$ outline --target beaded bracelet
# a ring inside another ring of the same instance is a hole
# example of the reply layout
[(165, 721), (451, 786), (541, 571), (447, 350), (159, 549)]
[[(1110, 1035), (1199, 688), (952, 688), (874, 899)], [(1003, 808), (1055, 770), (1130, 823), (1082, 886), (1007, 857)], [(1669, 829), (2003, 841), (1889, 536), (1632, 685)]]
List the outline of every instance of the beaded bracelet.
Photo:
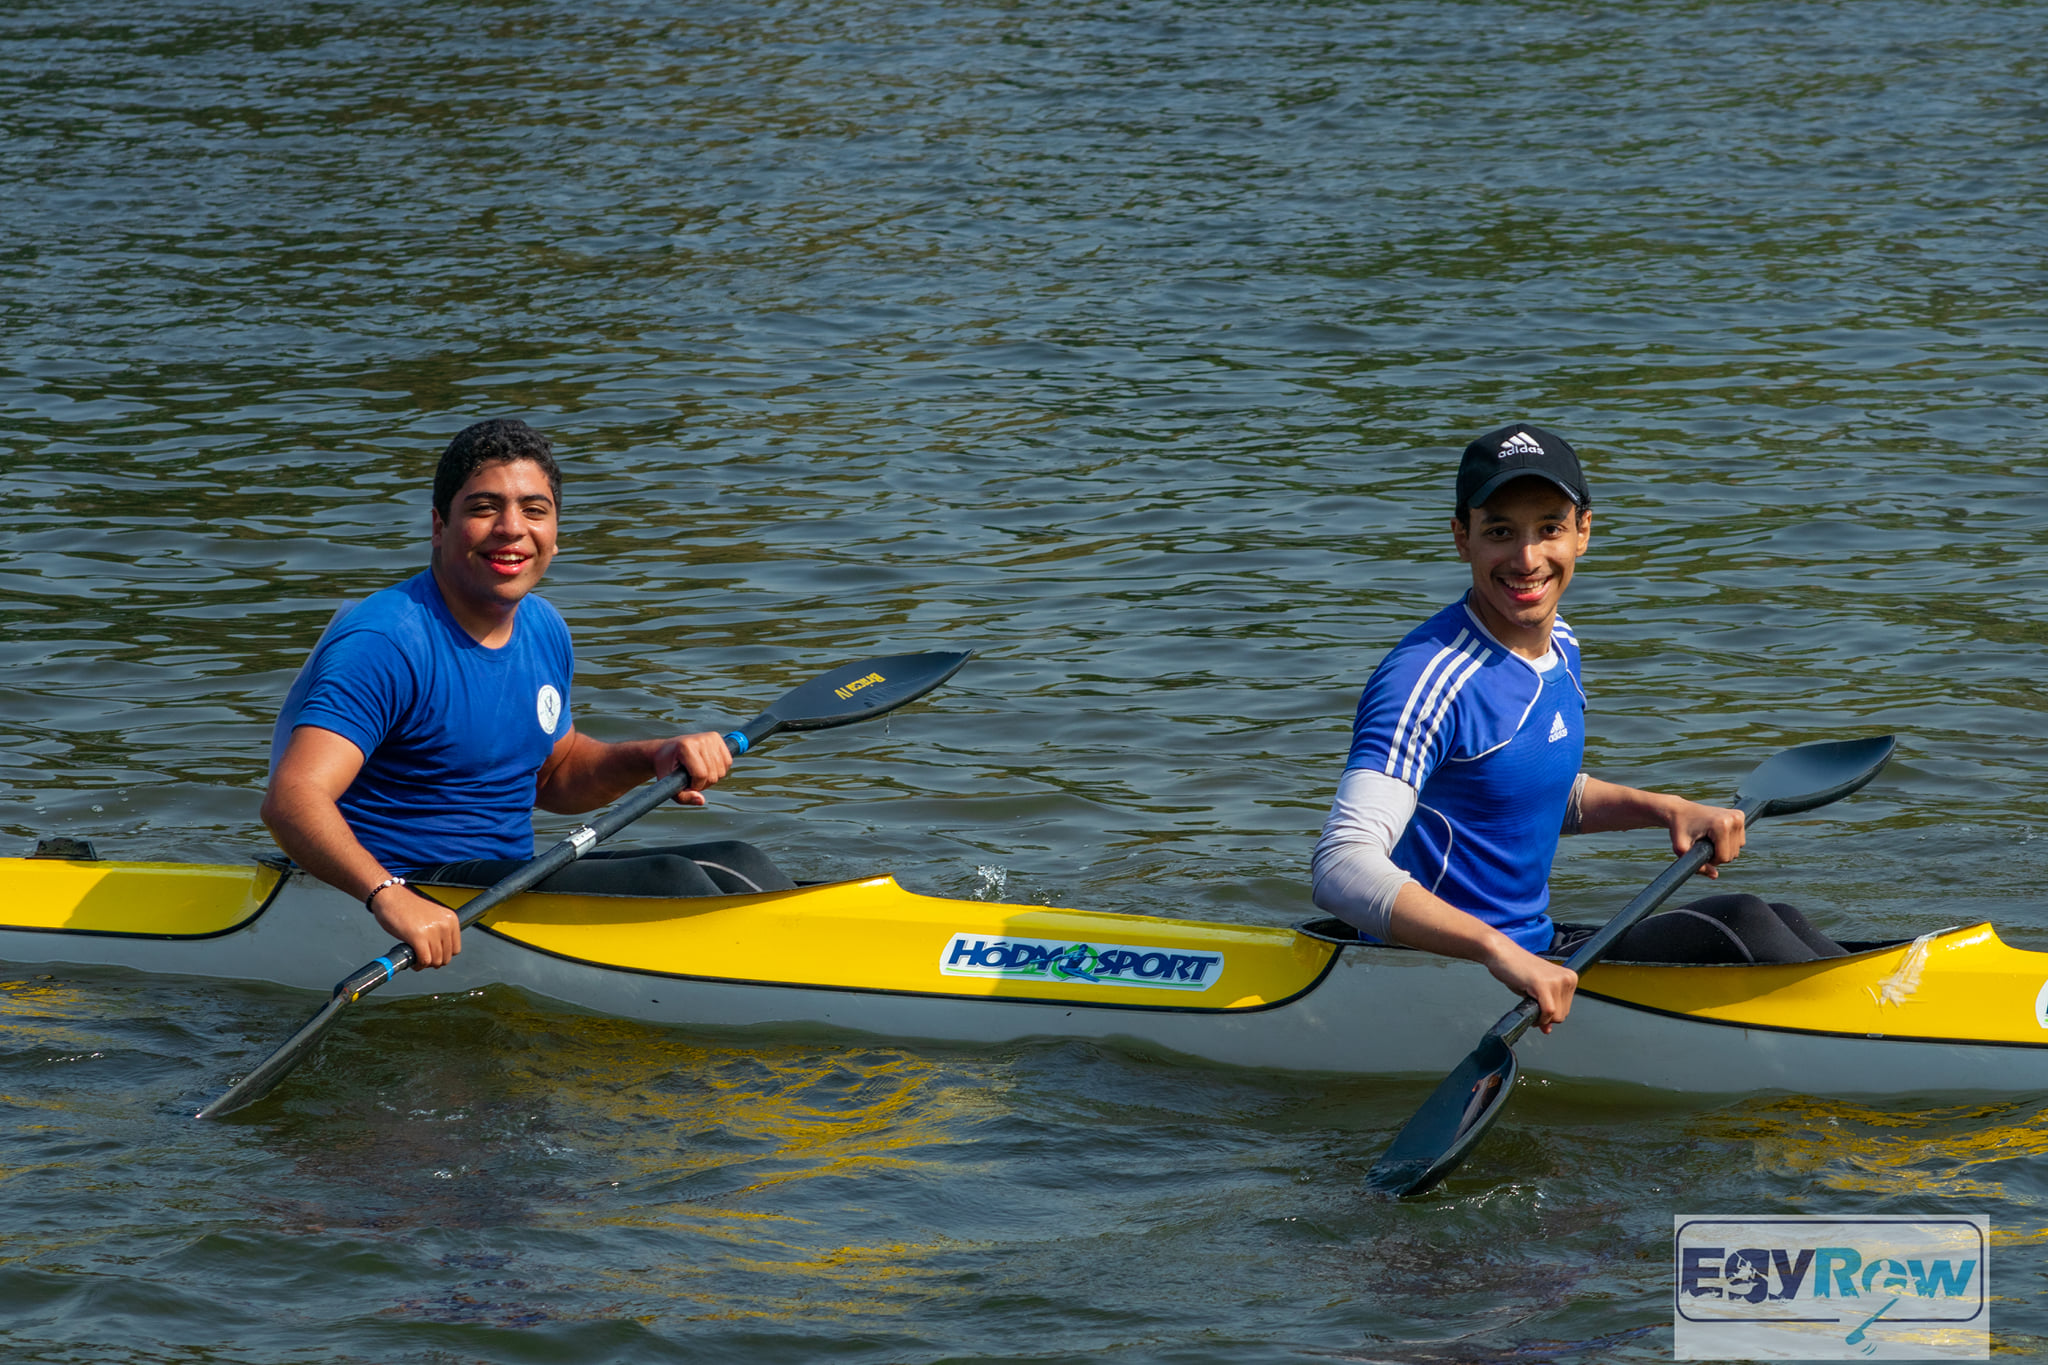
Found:
[(406, 879), (399, 876), (391, 876), (376, 885), (364, 898), (365, 907), (374, 913), (374, 899), (383, 890), (393, 886), (403, 886), (407, 884)]

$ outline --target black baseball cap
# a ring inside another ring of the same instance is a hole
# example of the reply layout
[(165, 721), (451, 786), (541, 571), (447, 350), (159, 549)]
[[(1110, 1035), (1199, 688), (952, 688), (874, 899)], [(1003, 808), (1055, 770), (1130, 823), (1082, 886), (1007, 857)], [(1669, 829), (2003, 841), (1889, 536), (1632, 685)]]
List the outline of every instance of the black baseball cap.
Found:
[(1527, 423), (1514, 423), (1478, 437), (1465, 448), (1457, 476), (1457, 506), (1462, 512), (1485, 503), (1497, 490), (1518, 477), (1542, 477), (1567, 493), (1581, 510), (1590, 506), (1591, 498), (1576, 452), (1561, 436)]

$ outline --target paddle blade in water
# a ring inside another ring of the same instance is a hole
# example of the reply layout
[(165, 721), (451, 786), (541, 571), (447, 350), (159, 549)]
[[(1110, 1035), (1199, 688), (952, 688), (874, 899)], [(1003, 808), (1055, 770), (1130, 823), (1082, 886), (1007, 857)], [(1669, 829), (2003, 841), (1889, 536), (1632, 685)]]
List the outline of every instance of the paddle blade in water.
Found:
[(241, 1109), (263, 1097), (283, 1079), (324, 1034), (340, 1011), (350, 999), (338, 990), (323, 1007), (296, 1033), (247, 1075), (232, 1085), (217, 1098), (197, 1112), (195, 1118), (206, 1119), (217, 1118)]
[(1515, 1082), (1519, 1068), (1513, 1049), (1491, 1032), (1436, 1089), (1367, 1174), (1367, 1186), (1374, 1191), (1400, 1197), (1427, 1191), (1455, 1169), (1496, 1120)]
[(840, 667), (789, 692), (763, 712), (763, 718), (778, 722), (776, 729), (800, 730), (830, 728), (872, 718), (920, 697), (952, 677), (973, 655), (969, 652), (932, 652), (871, 659)]

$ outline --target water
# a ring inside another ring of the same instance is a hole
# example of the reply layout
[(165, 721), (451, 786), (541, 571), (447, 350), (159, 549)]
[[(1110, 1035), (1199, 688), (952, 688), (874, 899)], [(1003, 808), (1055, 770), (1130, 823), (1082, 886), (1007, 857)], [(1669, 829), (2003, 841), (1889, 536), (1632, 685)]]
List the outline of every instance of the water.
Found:
[[(2048, 947), (2042, 686), (2043, 140), (2033, 7), (2002, 3), (1089, 5), (167, 4), (117, 0), (0, 15), (0, 317), (0, 835), (86, 835), (113, 857), (239, 860), (269, 847), (255, 817), (274, 707), (332, 607), (420, 565), (433, 455), (471, 419), (523, 414), (556, 439), (570, 483), (551, 596), (578, 634), (577, 724), (606, 739), (738, 718), (832, 663), (900, 649), (976, 647), (981, 658), (930, 702), (866, 729), (781, 739), (748, 758), (708, 812), (650, 816), (644, 838), (750, 837), (806, 878), (891, 870), (916, 890), (1285, 925), (1307, 913), (1305, 866), (1361, 682), (1382, 649), (1460, 587), (1445, 524), (1455, 447), (1513, 416), (1565, 431), (1588, 457), (1597, 537), (1568, 607), (1588, 655), (1598, 773), (1714, 797), (1781, 743), (1897, 730), (1902, 757), (1850, 804), (1760, 831), (1729, 884), (1792, 899), (1848, 938), (1992, 917), (2014, 942)], [(1422, 1087), (1242, 1073), (1060, 1042), (957, 1052), (830, 1036), (718, 1037), (578, 1019), (509, 993), (376, 1007), (254, 1118), (202, 1128), (183, 1116), (307, 1011), (290, 993), (27, 968), (6, 972), (0, 1022), (0, 1355), (30, 1361), (1667, 1359), (1671, 1213), (1978, 1211), (1998, 1228), (1999, 1349), (2041, 1350), (2042, 1098), (1874, 1105), (1769, 1096), (1715, 1102), (1531, 1084), (1480, 1156), (1437, 1198), (1396, 1208), (1362, 1199), (1358, 1182)], [(1573, 841), (1555, 879), (1564, 913), (1604, 918), (1665, 856), (1643, 834)]]

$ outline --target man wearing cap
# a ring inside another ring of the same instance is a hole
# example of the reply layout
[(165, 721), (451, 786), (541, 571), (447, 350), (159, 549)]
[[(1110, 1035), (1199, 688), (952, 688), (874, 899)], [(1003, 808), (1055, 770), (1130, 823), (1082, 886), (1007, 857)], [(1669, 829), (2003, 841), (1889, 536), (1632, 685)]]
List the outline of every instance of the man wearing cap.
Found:
[[(1676, 854), (1705, 838), (1714, 850), (1704, 875), (1739, 855), (1745, 836), (1741, 812), (1602, 781), (1583, 773), (1584, 707), (1578, 644), (1558, 607), (1591, 535), (1591, 497), (1574, 449), (1552, 432), (1520, 422), (1486, 434), (1466, 447), (1458, 475), (1453, 535), (1459, 557), (1471, 565), (1472, 585), (1463, 597), (1416, 628), (1381, 660), (1360, 697), (1348, 761), (1312, 864), (1315, 903), (1373, 938), (1481, 962), (1503, 985), (1536, 1001), (1545, 1032), (1568, 1015), (1577, 975), (1544, 955), (1566, 954), (1592, 930), (1557, 925), (1549, 916), (1549, 872), (1561, 834), (1656, 827), (1667, 830)], [(1791, 908), (1742, 895), (1719, 896), (1647, 918), (1615, 944), (1614, 957), (1653, 961), (1803, 961), (1843, 952)]]

